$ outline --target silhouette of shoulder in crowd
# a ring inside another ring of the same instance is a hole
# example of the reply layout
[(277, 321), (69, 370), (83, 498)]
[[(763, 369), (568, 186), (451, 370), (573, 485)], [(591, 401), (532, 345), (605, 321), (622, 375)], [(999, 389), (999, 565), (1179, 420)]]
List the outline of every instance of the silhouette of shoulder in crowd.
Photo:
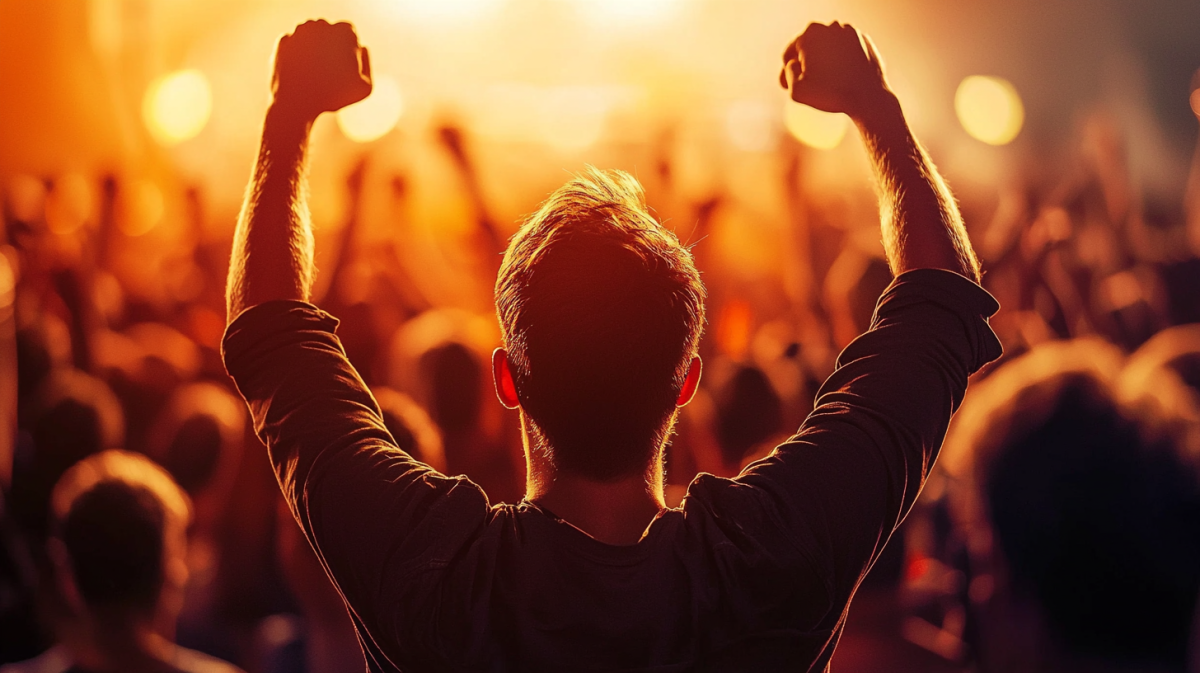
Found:
[(976, 656), (986, 670), (1127, 671), (1186, 671), (1190, 647), (1194, 663), (1200, 663), (1200, 621), (1195, 620), (1200, 584), (1200, 418), (1195, 395), (1172, 371), (1127, 363), (1118, 348), (1097, 340), (1046, 343), (999, 368), (972, 393), (947, 441), (947, 466), (954, 475), (950, 504), (970, 551), (969, 582)]
[(53, 620), (58, 644), (39, 658), (0, 669), (8, 673), (57, 671), (100, 673), (119, 671), (133, 673), (237, 673), (237, 667), (174, 644), (174, 627), (188, 574), (185, 559), (191, 502), (166, 471), (140, 455), (111, 449), (80, 460), (63, 475), (52, 493), (52, 526), (48, 550), (54, 569), (58, 599)]

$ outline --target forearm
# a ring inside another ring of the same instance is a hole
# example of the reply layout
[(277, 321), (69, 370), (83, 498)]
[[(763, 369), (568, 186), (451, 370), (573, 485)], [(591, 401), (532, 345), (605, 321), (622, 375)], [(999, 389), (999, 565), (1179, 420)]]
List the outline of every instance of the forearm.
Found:
[(980, 278), (979, 264), (970, 243), (955, 200), (930, 159), (908, 127), (899, 103), (889, 92), (866, 113), (855, 119), (874, 167), (879, 187), (883, 240), (888, 261), (894, 275), (920, 268), (938, 268), (952, 271), (978, 282)]
[(306, 157), (311, 121), (285, 112), (278, 106), (271, 106), (266, 116), (259, 153), (239, 218), (233, 244), (227, 287), (227, 318), (230, 322), (245, 309), (271, 300), (288, 299), (308, 301), (313, 279), (313, 240), (307, 199)]

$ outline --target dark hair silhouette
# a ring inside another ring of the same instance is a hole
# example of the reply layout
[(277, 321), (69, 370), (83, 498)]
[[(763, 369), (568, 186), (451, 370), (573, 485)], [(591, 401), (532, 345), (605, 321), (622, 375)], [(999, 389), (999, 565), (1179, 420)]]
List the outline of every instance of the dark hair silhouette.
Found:
[(689, 251), (647, 213), (639, 184), (625, 173), (591, 170), (557, 190), (518, 232), (507, 252), (496, 285), (496, 302), (519, 398), (531, 421), (534, 441), (546, 448), (557, 468), (605, 481), (641, 471), (665, 438), (666, 428), (698, 341), (704, 319), (704, 290)]

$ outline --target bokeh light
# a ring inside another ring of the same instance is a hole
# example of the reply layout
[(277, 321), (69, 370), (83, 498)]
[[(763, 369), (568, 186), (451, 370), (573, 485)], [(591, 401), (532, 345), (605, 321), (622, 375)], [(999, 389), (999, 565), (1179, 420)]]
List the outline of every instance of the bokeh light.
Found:
[(758, 100), (740, 100), (730, 104), (726, 112), (726, 130), (729, 140), (737, 149), (748, 152), (768, 152), (776, 149), (778, 137), (778, 119), (772, 106)]
[(212, 108), (211, 90), (207, 79), (201, 71), (193, 69), (175, 72), (157, 81), (147, 90), (143, 104), (144, 121), (153, 136), (161, 143), (168, 146), (174, 145), (194, 137), (202, 131), (209, 119)]
[(397, 83), (390, 77), (375, 75), (373, 79), (373, 91), (366, 99), (337, 111), (337, 123), (343, 134), (352, 141), (364, 143), (378, 139), (393, 129), (403, 112), (403, 100)]
[(1190, 107), (1196, 116), (1200, 117), (1200, 88), (1192, 91), (1189, 98)]
[(139, 179), (127, 182), (118, 193), (115, 213), (118, 226), (124, 234), (134, 237), (146, 234), (159, 224), (163, 217), (165, 206), (163, 193), (154, 182)]
[(806, 105), (798, 104), (788, 101), (785, 107), (785, 127), (798, 140), (811, 147), (819, 149), (831, 149), (837, 147), (845, 136), (850, 121), (844, 114), (823, 112)]
[(1014, 86), (1005, 79), (985, 76), (969, 76), (960, 83), (955, 96), (955, 109), (960, 123), (970, 136), (990, 145), (1003, 145), (1012, 141), (1021, 130), (1024, 119), (1024, 109), (1021, 99)]

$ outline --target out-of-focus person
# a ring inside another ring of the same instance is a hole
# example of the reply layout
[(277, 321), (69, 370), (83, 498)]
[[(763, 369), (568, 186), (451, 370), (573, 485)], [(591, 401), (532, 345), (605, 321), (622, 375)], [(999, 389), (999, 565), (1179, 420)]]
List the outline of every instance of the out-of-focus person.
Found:
[(968, 550), (965, 585), (970, 625), (966, 632), (977, 663), (985, 671), (1186, 671), (1189, 657), (1197, 664), (1197, 598), (1200, 593), (1200, 449), (1196, 398), (1179, 379), (1167, 370), (1131, 372), (1118, 348), (1097, 340), (1046, 343), (1000, 368), (973, 393), (948, 437), (944, 461), (951, 475), (949, 503)]
[(53, 620), (58, 644), (38, 658), (3, 668), (4, 673), (44, 673), (64, 671), (75, 673), (176, 673), (236, 673), (239, 669), (225, 662), (174, 644), (174, 627), (187, 578), (186, 533), (190, 517), (190, 501), (166, 471), (141, 455), (110, 449), (87, 458), (72, 466), (55, 486), (52, 496), (51, 533), (47, 550), (53, 564), (58, 606)]

